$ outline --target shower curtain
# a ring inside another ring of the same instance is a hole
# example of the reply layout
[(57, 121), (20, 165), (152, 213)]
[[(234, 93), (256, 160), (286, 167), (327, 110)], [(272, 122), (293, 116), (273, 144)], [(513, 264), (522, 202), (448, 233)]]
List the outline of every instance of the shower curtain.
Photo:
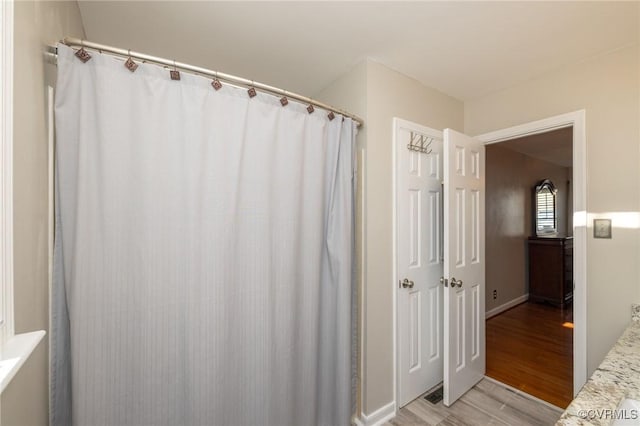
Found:
[(276, 97), (261, 93), (250, 99), (246, 90), (227, 86), (214, 91), (208, 78), (182, 73), (180, 80), (172, 80), (167, 69), (144, 63), (133, 73), (119, 59), (95, 52), (85, 64), (67, 46), (58, 45), (58, 86), (55, 103), (57, 148), (55, 257), (52, 320), (51, 425), (348, 425), (351, 412), (354, 192), (354, 121), (338, 115), (332, 120), (319, 107), (312, 113), (295, 101), (283, 107)]

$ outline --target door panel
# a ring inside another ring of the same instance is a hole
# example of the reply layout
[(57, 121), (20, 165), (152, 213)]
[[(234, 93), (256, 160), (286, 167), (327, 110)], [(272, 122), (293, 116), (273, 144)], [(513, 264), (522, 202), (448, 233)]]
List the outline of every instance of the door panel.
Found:
[(464, 368), (465, 364), (465, 329), (464, 325), (465, 321), (465, 312), (464, 308), (465, 302), (465, 292), (456, 292), (454, 296), (456, 308), (455, 317), (455, 327), (457, 340), (455, 346), (456, 355), (455, 357), (456, 361), (455, 366), (457, 372)]
[(410, 310), (409, 315), (410, 339), (410, 354), (409, 371), (411, 372), (420, 367), (421, 361), (421, 335), (420, 331), (421, 325), (421, 313), (420, 304), (421, 292), (419, 291), (410, 291), (409, 296), (409, 306)]
[(442, 311), (442, 299), (441, 288), (438, 286), (436, 287), (429, 288), (429, 313), (427, 326), (431, 328), (429, 335), (430, 339), (429, 344), (429, 361), (433, 362), (442, 356), (441, 351), (442, 321), (441, 323)]
[(428, 205), (428, 212), (427, 216), (429, 229), (429, 234), (432, 236), (439, 236), (436, 238), (430, 238), (428, 242), (429, 246), (429, 253), (428, 260), (431, 265), (435, 265), (440, 264), (442, 255), (441, 248), (441, 243), (439, 235), (440, 234), (441, 218), (441, 190), (430, 190), (428, 193), (429, 200)]
[(444, 276), (449, 278), (449, 285), (444, 290), (444, 404), (448, 406), (452, 404), (484, 376), (485, 370), (485, 337), (484, 306), (485, 276), (484, 247), (485, 153), (484, 146), (474, 139), (446, 128), (444, 132), (444, 159), (443, 163), (444, 179)]
[(464, 188), (455, 188), (455, 203), (454, 207), (455, 221), (455, 238), (454, 242), (455, 250), (455, 263), (456, 267), (463, 267), (465, 263), (464, 249), (465, 247), (465, 194), (466, 192)]
[[(419, 125), (396, 119), (394, 123), (395, 187), (395, 203), (397, 299), (398, 371), (398, 406), (403, 406), (442, 381), (443, 369), (443, 336), (442, 314), (443, 292), (439, 280), (443, 273), (441, 236), (442, 232), (442, 133)], [(409, 150), (407, 146), (411, 140), (422, 140), (429, 144), (430, 154)], [(412, 283), (412, 288), (405, 288), (398, 284), (405, 279)]]

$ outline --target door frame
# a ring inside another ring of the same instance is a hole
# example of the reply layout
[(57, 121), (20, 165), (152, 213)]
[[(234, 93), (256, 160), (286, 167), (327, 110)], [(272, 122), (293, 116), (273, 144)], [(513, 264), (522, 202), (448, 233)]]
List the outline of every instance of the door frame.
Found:
[(573, 304), (574, 327), (573, 332), (573, 395), (575, 396), (587, 380), (587, 254), (586, 250), (587, 236), (587, 207), (586, 200), (587, 196), (586, 181), (586, 113), (584, 109), (551, 117), (475, 136), (473, 136), (485, 145), (493, 144), (520, 137), (537, 134), (568, 127), (573, 127), (572, 159), (573, 163), (573, 223), (574, 251), (573, 261), (574, 281)]
[(398, 130), (404, 126), (409, 126), (415, 124), (429, 129), (439, 134), (440, 139), (443, 139), (444, 135), (443, 131), (435, 129), (416, 123), (396, 117), (392, 120), (392, 211), (392, 257), (393, 261), (392, 272), (393, 279), (392, 284), (392, 302), (393, 308), (392, 317), (393, 321), (392, 326), (393, 350), (393, 409), (394, 415), (397, 415), (398, 407), (399, 382), (398, 378), (400, 365), (398, 359), (399, 344), (398, 346), (399, 333), (397, 329), (398, 325), (398, 308), (397, 310), (399, 288), (397, 282), (401, 279), (398, 277), (397, 258), (398, 254), (397, 241), (398, 234), (397, 229), (397, 208), (396, 204), (397, 190), (397, 154), (396, 145), (401, 142), (397, 138)]

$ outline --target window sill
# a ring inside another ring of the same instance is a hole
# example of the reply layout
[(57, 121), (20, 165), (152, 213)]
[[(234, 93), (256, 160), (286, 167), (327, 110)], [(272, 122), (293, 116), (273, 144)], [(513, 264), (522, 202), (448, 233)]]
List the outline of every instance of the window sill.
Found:
[(24, 333), (15, 335), (6, 342), (0, 355), (0, 393), (3, 392), (9, 383), (31, 354), (45, 335), (45, 331), (41, 330), (39, 331)]

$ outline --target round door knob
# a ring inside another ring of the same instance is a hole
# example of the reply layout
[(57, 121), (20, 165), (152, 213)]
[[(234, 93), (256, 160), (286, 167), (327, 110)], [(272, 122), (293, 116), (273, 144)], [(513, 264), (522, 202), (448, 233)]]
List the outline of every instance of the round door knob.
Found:
[(406, 277), (401, 283), (402, 288), (413, 288), (414, 286), (414, 282), (409, 280)]
[(455, 277), (452, 277), (450, 280), (451, 287), (454, 288), (457, 286), (458, 287), (462, 287), (463, 281), (461, 280), (456, 280)]

